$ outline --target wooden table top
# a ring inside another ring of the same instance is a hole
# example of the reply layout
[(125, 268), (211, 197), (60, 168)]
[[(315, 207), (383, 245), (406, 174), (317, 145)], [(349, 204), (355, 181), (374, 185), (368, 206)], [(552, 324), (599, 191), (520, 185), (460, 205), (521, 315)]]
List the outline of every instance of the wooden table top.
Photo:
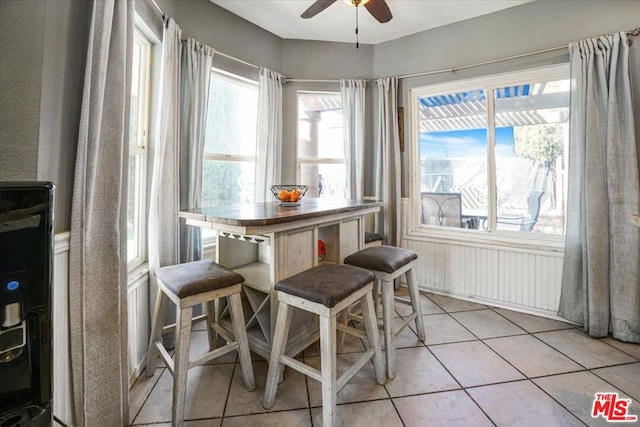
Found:
[(324, 216), (334, 214), (350, 212), (371, 208), (378, 208), (382, 206), (382, 202), (374, 201), (319, 198), (308, 198), (301, 201), (299, 206), (281, 206), (278, 201), (260, 203), (215, 207), (207, 207), (196, 209), (181, 210), (178, 215), (182, 218), (234, 226), (266, 226), (279, 224)]

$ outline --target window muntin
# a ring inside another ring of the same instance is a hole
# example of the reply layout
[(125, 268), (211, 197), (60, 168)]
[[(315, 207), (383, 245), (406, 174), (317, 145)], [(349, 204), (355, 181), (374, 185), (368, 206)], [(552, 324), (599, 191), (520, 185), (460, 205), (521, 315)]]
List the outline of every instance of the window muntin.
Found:
[(346, 149), (343, 134), (342, 107), (341, 93), (329, 92), (298, 92), (298, 165), (297, 169), (298, 181), (309, 186), (307, 197), (326, 197), (347, 198)]
[(147, 146), (150, 98), (150, 83), (151, 43), (136, 29), (134, 34), (130, 104), (129, 164), (127, 222), (127, 259), (130, 271), (145, 262), (146, 254), (146, 182)]
[[(564, 234), (565, 178), (564, 154), (568, 137), (569, 97), (568, 66), (544, 69), (411, 90), (414, 109), (416, 152), (415, 170), (417, 187), (414, 191), (418, 199), (418, 224), (442, 227), (449, 229), (471, 228), (481, 231), (512, 232), (524, 231), (534, 235)], [(531, 212), (541, 191), (540, 210), (535, 221)]]
[(258, 85), (254, 82), (230, 75), (219, 70), (213, 70), (210, 82), (206, 124), (202, 200), (203, 206), (224, 206), (242, 203), (249, 203), (255, 200), (256, 127), (257, 123)]

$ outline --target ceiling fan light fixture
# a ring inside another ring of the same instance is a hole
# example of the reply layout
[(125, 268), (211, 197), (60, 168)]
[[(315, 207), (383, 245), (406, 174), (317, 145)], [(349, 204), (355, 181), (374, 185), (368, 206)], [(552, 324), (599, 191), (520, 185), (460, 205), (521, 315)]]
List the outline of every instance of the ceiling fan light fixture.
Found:
[(358, 6), (362, 6), (369, 2), (371, 0), (343, 0), (345, 3), (351, 6), (358, 7)]

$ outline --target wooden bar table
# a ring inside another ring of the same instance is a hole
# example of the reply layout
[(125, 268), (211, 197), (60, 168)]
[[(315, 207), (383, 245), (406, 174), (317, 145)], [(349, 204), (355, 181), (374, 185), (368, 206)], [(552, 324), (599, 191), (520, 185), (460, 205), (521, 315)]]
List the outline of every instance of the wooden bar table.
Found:
[[(364, 247), (364, 216), (380, 210), (382, 203), (375, 201), (311, 198), (301, 200), (299, 207), (280, 206), (279, 201), (222, 207), (214, 207), (179, 211), (179, 217), (184, 218), (187, 224), (212, 229), (216, 232), (216, 262), (245, 276), (243, 301), (250, 349), (269, 360), (276, 317), (277, 301), (274, 287), (280, 280), (315, 266), (322, 262), (342, 263), (345, 257)], [(286, 354), (297, 354), (317, 339), (318, 333), (317, 323), (312, 315), (297, 310), (293, 319)], [(326, 254), (321, 261), (318, 255), (318, 240), (324, 241)], [(223, 318), (224, 323), (225, 312), (223, 307), (219, 307), (217, 315)], [(232, 332), (230, 325), (226, 333)]]

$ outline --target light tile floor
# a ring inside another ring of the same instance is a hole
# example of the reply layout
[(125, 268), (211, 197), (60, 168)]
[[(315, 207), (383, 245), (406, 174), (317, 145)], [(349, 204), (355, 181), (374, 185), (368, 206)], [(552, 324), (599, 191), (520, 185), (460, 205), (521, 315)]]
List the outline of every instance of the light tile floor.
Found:
[[(640, 415), (640, 345), (624, 343), (610, 338), (593, 339), (571, 325), (548, 319), (432, 294), (422, 294), (421, 299), (426, 331), (426, 343), (419, 342), (413, 329), (407, 328), (397, 340), (397, 377), (383, 386), (376, 384), (372, 364), (367, 365), (338, 393), (338, 415), (341, 426), (505, 426), (610, 425), (603, 419), (590, 417), (595, 392), (617, 392), (622, 397), (632, 399), (629, 414)], [(287, 368), (284, 381), (278, 387), (275, 406), (268, 412), (261, 406), (268, 365), (261, 357), (255, 355), (253, 364), (257, 388), (253, 393), (245, 391), (239, 364), (235, 358), (227, 357), (189, 371), (185, 423), (188, 427), (223, 426), (322, 426), (321, 391), (319, 383)], [(130, 393), (131, 425), (170, 426), (172, 377), (159, 363), (152, 378), (138, 378)], [(340, 367), (347, 366), (365, 347), (357, 338), (348, 338), (338, 358)], [(206, 346), (206, 332), (198, 327), (193, 333), (192, 353), (202, 352)], [(319, 346), (315, 344), (299, 356), (308, 364), (319, 367)], [(406, 306), (398, 305), (396, 312), (398, 323), (407, 312)]]

